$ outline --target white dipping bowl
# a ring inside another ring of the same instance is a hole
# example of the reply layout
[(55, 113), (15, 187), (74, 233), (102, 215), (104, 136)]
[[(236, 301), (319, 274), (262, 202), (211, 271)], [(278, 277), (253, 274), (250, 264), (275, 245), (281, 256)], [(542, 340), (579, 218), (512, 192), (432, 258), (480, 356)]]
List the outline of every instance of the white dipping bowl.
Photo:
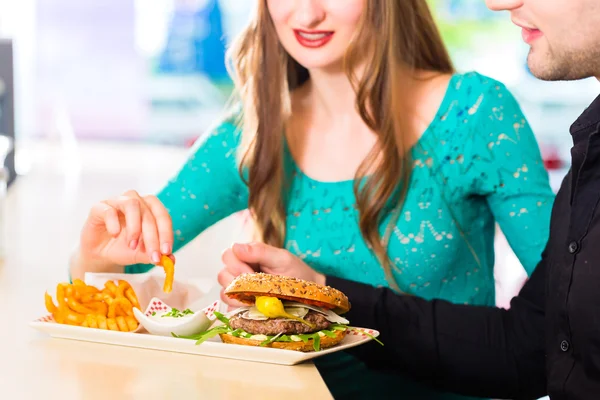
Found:
[[(160, 315), (170, 312), (172, 309), (158, 298), (153, 298), (145, 313), (136, 308), (133, 309), (136, 318), (141, 325), (151, 334), (161, 336), (173, 336), (173, 334), (180, 336), (188, 336), (198, 334), (204, 332), (211, 326), (213, 321), (211, 321), (203, 310), (196, 311), (192, 314), (180, 318), (166, 317), (160, 317)], [(156, 316), (152, 316), (152, 312), (156, 312)]]

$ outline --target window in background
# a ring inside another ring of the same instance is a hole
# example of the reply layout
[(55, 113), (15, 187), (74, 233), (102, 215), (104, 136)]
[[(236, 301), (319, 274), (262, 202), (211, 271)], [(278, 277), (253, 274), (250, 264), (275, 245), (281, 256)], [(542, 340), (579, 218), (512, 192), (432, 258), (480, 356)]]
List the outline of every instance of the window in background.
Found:
[(225, 69), (224, 53), (229, 41), (243, 27), (253, 2), (245, 0), (87, 0), (83, 2), (76, 0), (0, 0), (0, 37), (8, 37), (15, 40), (16, 83), (18, 100), (17, 117), (19, 138), (25, 139), (73, 137), (79, 139), (157, 142), (184, 146), (204, 132), (217, 119), (233, 87)]

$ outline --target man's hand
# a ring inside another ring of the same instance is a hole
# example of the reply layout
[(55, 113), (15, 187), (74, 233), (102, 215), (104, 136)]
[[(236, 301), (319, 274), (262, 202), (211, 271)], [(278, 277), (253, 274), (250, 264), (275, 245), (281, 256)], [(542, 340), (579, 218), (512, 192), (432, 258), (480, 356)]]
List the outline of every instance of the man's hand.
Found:
[(287, 276), (315, 282), (324, 286), (326, 280), (324, 275), (318, 273), (297, 257), (293, 255), (287, 250), (278, 248), (261, 243), (250, 243), (248, 244), (235, 244), (224, 252), (222, 256), (224, 267), (220, 272), (218, 276), (218, 281), (222, 287), (221, 296), (221, 300), (233, 307), (240, 307), (240, 303), (228, 298), (224, 294), (224, 290), (234, 278), (244, 273), (262, 272), (270, 274)]

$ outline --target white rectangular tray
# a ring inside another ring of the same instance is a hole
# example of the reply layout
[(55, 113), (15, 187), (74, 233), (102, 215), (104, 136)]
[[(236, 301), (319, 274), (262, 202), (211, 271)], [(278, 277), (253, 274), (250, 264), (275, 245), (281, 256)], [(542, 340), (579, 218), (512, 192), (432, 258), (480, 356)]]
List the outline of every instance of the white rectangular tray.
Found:
[(322, 356), (360, 345), (372, 340), (369, 336), (362, 334), (361, 330), (375, 337), (379, 335), (378, 331), (361, 328), (349, 331), (344, 340), (334, 347), (316, 352), (305, 353), (297, 351), (222, 343), (219, 337), (211, 339), (199, 345), (193, 340), (151, 335), (147, 333), (136, 333), (112, 331), (59, 324), (43, 318), (29, 323), (33, 328), (46, 333), (52, 337), (113, 345), (148, 349), (240, 360), (285, 365), (293, 365)]

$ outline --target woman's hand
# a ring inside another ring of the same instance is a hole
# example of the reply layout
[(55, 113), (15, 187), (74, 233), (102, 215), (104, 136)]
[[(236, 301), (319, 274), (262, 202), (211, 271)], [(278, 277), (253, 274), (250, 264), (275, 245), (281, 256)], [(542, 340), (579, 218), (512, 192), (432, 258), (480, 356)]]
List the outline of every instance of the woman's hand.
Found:
[(222, 286), (221, 299), (231, 307), (240, 307), (242, 304), (224, 295), (224, 289), (238, 276), (244, 273), (261, 272), (278, 275), (282, 275), (315, 282), (324, 286), (326, 280), (324, 275), (318, 273), (297, 257), (291, 254), (289, 251), (260, 243), (251, 243), (249, 244), (235, 244), (224, 252), (222, 256), (224, 267), (220, 272), (218, 276), (218, 282)]
[(169, 255), (172, 259), (173, 237), (172, 220), (167, 210), (156, 196), (141, 196), (135, 191), (129, 191), (119, 197), (99, 202), (92, 207), (82, 230), (78, 257), (75, 263), (89, 265), (88, 270), (103, 270), (107, 266), (121, 266), (139, 263), (156, 264), (160, 262), (161, 255)]

